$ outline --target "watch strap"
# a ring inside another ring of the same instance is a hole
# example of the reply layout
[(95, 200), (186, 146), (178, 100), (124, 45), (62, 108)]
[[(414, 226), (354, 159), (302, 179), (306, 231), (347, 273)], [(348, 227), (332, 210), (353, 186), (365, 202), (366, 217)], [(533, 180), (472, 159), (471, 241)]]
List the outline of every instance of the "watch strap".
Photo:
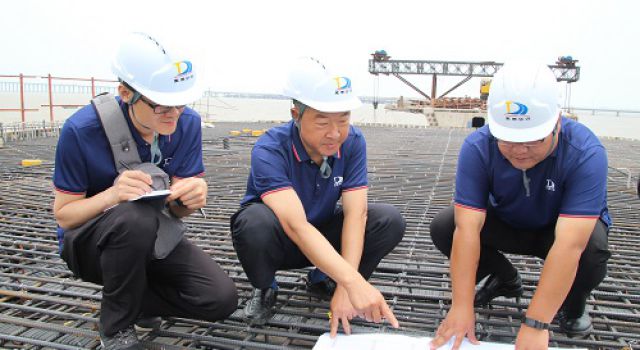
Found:
[(540, 321), (523, 316), (522, 321), (523, 324), (527, 326), (535, 329), (544, 330), (548, 330), (550, 325), (549, 323), (545, 323)]

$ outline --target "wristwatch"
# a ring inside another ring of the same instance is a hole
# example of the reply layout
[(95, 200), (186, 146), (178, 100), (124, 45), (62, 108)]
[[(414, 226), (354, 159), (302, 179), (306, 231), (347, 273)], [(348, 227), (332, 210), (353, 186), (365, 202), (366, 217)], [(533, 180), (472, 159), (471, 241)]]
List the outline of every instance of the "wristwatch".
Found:
[(529, 318), (525, 315), (522, 319), (522, 323), (525, 325), (535, 329), (544, 330), (548, 330), (550, 325), (549, 323), (545, 323), (534, 319)]

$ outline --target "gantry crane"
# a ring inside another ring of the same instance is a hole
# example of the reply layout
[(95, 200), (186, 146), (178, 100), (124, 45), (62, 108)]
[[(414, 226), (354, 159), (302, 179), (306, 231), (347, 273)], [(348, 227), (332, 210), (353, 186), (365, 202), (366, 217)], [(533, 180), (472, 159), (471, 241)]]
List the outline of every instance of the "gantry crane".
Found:
[[(419, 60), (392, 60), (390, 56), (383, 50), (378, 50), (372, 54), (372, 58), (369, 61), (369, 72), (377, 76), (381, 74), (392, 75), (399, 79), (424, 97), (432, 104), (436, 100), (437, 80), (437, 76), (462, 76), (463, 79), (441, 95), (437, 99), (442, 98), (474, 77), (492, 77), (500, 68), (504, 64), (491, 61), (477, 62), (449, 61)], [(559, 60), (554, 64), (549, 66), (554, 73), (558, 81), (564, 81), (568, 83), (572, 83), (579, 80), (580, 72), (580, 67), (575, 65), (576, 60), (571, 59), (571, 65)], [(431, 94), (429, 95), (407, 80), (403, 75), (432, 75)], [(374, 96), (374, 108), (377, 108), (377, 96)], [(374, 95), (377, 95), (377, 89), (374, 89)], [(378, 83), (376, 80), (376, 87)]]

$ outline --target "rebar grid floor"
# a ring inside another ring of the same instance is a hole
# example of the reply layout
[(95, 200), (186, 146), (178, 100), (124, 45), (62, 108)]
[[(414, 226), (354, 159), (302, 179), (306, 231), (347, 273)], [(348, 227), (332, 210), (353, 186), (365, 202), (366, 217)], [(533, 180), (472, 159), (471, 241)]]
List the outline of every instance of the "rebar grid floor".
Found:
[[(6, 145), (0, 151), (0, 330), (0, 349), (99, 349), (97, 326), (101, 295), (99, 286), (74, 279), (59, 256), (51, 207), (53, 196), (51, 179), (56, 139), (35, 139)], [(472, 130), (432, 128), (376, 127), (364, 126), (363, 130), (368, 142), (370, 201), (392, 203), (401, 210), (407, 221), (407, 231), (400, 245), (383, 260), (371, 278), (372, 283), (381, 290), (401, 324), (400, 330), (355, 320), (354, 332), (398, 332), (430, 337), (449, 309), (451, 299), (448, 261), (432, 244), (429, 235), (429, 224), (436, 213), (451, 204), (457, 156), (462, 140)], [(251, 287), (238, 261), (231, 243), (228, 222), (244, 193), (249, 166), (250, 150), (256, 139), (248, 136), (229, 137), (229, 131), (244, 128), (265, 129), (273, 124), (236, 124), (228, 123), (204, 130), (203, 143), (209, 194), (206, 219), (196, 214), (188, 219), (190, 239), (203, 248), (235, 281), (240, 294), (239, 308), (229, 319), (215, 323), (175, 318), (165, 319), (160, 330), (140, 334), (148, 349), (310, 349), (320, 334), (328, 331), (328, 302), (315, 299), (306, 293), (303, 279), (307, 270), (282, 271), (276, 276), (280, 286), (276, 315), (267, 325), (260, 327), (247, 326), (242, 319), (242, 308), (251, 291)], [(612, 254), (607, 278), (588, 300), (595, 329), (586, 339), (569, 338), (558, 332), (557, 321), (553, 322), (550, 334), (552, 346), (598, 349), (619, 349), (640, 341), (640, 202), (635, 193), (635, 183), (640, 167), (640, 141), (603, 139), (609, 155), (609, 205), (614, 224), (609, 235)], [(523, 277), (526, 295), (520, 300), (499, 298), (489, 307), (476, 309), (477, 333), (482, 340), (514, 343), (522, 315), (534, 291), (543, 263), (540, 259), (513, 255), (512, 261)], [(19, 166), (20, 160), (26, 158), (44, 159), (43, 166), (24, 168)]]

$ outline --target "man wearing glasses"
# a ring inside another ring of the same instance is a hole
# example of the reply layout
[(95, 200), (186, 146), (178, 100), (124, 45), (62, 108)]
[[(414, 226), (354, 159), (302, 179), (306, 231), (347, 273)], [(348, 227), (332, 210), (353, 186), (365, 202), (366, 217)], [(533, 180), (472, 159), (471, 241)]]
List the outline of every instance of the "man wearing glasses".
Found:
[[(55, 187), (54, 214), (59, 226), (58, 237), (63, 255), (69, 265), (72, 259), (79, 267), (73, 271), (84, 280), (103, 285), (99, 326), (101, 342), (105, 349), (143, 349), (135, 333), (134, 324), (151, 328), (159, 326), (161, 316), (174, 316), (215, 321), (226, 317), (237, 309), (237, 293), (233, 282), (207, 254), (183, 236), (167, 256), (158, 257), (154, 249), (161, 227), (157, 214), (165, 204), (162, 199), (156, 200), (159, 206), (129, 201), (151, 191), (152, 179), (148, 173), (138, 170), (125, 170), (119, 174), (109, 141), (95, 107), (90, 104), (72, 115), (64, 124), (56, 151), (56, 161), (53, 179)], [(208, 186), (202, 177), (203, 172), (200, 116), (185, 105), (201, 97), (194, 67), (187, 61), (176, 62), (157, 41), (145, 34), (133, 33), (123, 40), (112, 64), (113, 71), (121, 82), (117, 89), (118, 96), (113, 104), (117, 118), (124, 118), (135, 143), (141, 161), (153, 163), (169, 176), (171, 194), (165, 199), (172, 216), (184, 217), (205, 206)]]
[[(457, 349), (465, 336), (476, 344), (474, 306), (486, 305), (497, 297), (515, 297), (518, 302), (523, 290), (521, 277), (503, 253), (530, 255), (544, 259), (544, 266), (516, 339), (516, 349), (547, 349), (549, 340), (548, 326), (557, 313), (561, 331), (571, 336), (584, 336), (593, 329), (585, 302), (591, 291), (604, 279), (610, 254), (607, 247), (608, 228), (611, 224), (606, 202), (607, 158), (604, 147), (590, 130), (577, 122), (561, 117), (558, 105), (558, 84), (553, 73), (547, 66), (520, 62), (505, 64), (492, 81), (488, 102), (488, 125), (469, 135), (461, 147), (458, 161), (454, 206), (443, 210), (431, 222), (431, 236), (435, 246), (451, 260), (452, 307), (437, 331), (430, 348), (436, 349), (455, 337), (453, 349)], [(487, 277), (486, 282), (474, 293), (474, 285)]]

